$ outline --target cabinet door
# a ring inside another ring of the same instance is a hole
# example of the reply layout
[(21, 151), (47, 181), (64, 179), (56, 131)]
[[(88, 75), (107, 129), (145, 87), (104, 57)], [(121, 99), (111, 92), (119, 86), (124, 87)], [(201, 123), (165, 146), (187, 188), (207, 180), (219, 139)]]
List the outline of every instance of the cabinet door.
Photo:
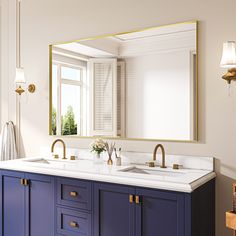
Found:
[(55, 214), (54, 209), (54, 178), (49, 176), (40, 175), (34, 174), (25, 174), (25, 178), (29, 180), (29, 186), (27, 189), (26, 200), (27, 204), (26, 209), (27, 207), (27, 217), (26, 221), (27, 231), (27, 236), (50, 236), (54, 235), (54, 218)]
[(135, 213), (135, 203), (129, 203), (129, 195), (134, 193), (135, 189), (130, 187), (108, 184), (104, 184), (96, 183), (94, 190), (94, 236), (135, 236), (135, 229), (134, 225)]
[(136, 228), (137, 232), (136, 236), (184, 236), (184, 194), (172, 192), (137, 188), (136, 191), (136, 195), (140, 197), (140, 204), (137, 204), (136, 211)]
[(0, 220), (1, 236), (25, 236), (25, 188), (22, 184), (21, 186), (21, 181), (24, 177), (24, 173), (11, 171), (1, 171), (0, 187), (1, 191), (0, 198), (1, 196), (0, 203), (1, 209)]

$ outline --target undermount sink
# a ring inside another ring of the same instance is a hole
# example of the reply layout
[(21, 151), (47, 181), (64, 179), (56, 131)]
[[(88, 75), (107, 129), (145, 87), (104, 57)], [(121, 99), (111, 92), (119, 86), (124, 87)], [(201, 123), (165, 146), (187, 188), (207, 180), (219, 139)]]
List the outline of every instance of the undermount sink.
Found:
[(46, 164), (59, 163), (62, 161), (56, 160), (50, 160), (50, 161), (46, 159), (42, 158), (37, 158), (39, 159), (35, 159), (23, 160), (26, 162), (35, 163)]
[(73, 160), (68, 159), (70, 158), (64, 159), (57, 159), (45, 158), (37, 157), (39, 158), (27, 159), (26, 159), (22, 161), (31, 165), (36, 165), (40, 167), (41, 166), (56, 167), (54, 168), (59, 167), (57, 168), (68, 166), (73, 166), (78, 164), (79, 161), (80, 166), (84, 160), (83, 159), (77, 160), (79, 159)]
[(150, 175), (164, 176), (175, 177), (179, 177), (185, 175), (185, 173), (181, 172), (163, 170), (155, 169), (152, 170), (152, 169), (141, 168), (134, 166), (132, 167), (131, 167), (120, 170), (118, 171), (129, 173), (139, 174)]
[(59, 166), (59, 167), (64, 165), (68, 163), (72, 163), (72, 161), (68, 159), (67, 160), (55, 159), (48, 159), (42, 158), (38, 158), (36, 159), (32, 159), (24, 160), (24, 162), (31, 164), (40, 164), (52, 166)]
[(38, 159), (36, 160), (28, 160), (28, 162), (38, 163), (49, 164), (51, 163), (45, 159)]

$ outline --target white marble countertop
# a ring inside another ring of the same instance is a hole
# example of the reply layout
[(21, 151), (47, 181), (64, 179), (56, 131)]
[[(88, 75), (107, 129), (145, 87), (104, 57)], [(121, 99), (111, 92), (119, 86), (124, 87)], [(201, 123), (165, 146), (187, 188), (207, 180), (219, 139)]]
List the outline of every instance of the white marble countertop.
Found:
[[(43, 163), (33, 162), (42, 159), (39, 156), (34, 158), (27, 158), (0, 162), (0, 169), (26, 172), (49, 175), (97, 181), (129, 185), (134, 186), (168, 190), (184, 192), (190, 193), (195, 189), (212, 179), (216, 176), (212, 170), (196, 169), (184, 169), (174, 170), (169, 167), (165, 169), (161, 169), (160, 167), (149, 167), (138, 164), (128, 164), (117, 167), (118, 166), (108, 166), (105, 162), (102, 164), (94, 164), (93, 160), (79, 159), (74, 161), (68, 160), (64, 161), (62, 160), (56, 161), (50, 158), (43, 159)], [(124, 171), (134, 167), (140, 168), (149, 174), (132, 173)]]

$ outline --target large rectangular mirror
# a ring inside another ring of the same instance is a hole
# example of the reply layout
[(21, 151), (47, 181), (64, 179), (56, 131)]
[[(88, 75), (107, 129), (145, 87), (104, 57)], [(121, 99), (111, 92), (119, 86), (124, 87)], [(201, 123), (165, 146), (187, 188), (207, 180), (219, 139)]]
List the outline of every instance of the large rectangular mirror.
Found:
[(100, 136), (125, 139), (169, 140), (178, 141), (192, 141), (197, 139), (197, 22), (193, 21), (146, 29), (132, 32), (79, 40), (72, 42), (50, 45), (50, 135), (70, 135), (84, 137), (95, 137)]

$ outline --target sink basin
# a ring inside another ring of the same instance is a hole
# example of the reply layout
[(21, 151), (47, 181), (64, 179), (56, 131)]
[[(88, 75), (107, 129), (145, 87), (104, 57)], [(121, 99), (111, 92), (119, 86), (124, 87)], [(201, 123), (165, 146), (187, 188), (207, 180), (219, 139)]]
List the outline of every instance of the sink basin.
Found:
[[(38, 158), (28, 159), (23, 160), (24, 163), (31, 166), (46, 168), (61, 169), (69, 168), (71, 169), (80, 167), (80, 169), (83, 168), (84, 165), (88, 164), (85, 160), (81, 159), (79, 160), (75, 160), (65, 159), (67, 160), (59, 159), (53, 159), (47, 158), (49, 159), (39, 157)], [(86, 168), (85, 169), (86, 171)]]
[(129, 173), (139, 174), (150, 175), (164, 176), (175, 177), (180, 177), (186, 174), (182, 172), (180, 172), (163, 170), (155, 169), (145, 168), (141, 168), (134, 166), (133, 167), (127, 168), (118, 171)]
[(24, 162), (34, 163), (45, 164), (51, 164), (62, 163), (62, 161), (60, 160), (49, 160), (42, 158), (36, 158), (38, 159), (34, 159), (24, 160)]
[(50, 164), (50, 162), (45, 159), (38, 159), (34, 160), (26, 160), (26, 162), (40, 163), (46, 164)]
[(47, 164), (62, 164), (75, 163), (75, 160), (71, 161), (73, 160), (67, 159), (50, 159), (42, 158), (38, 157), (40, 158), (28, 159), (24, 160), (24, 162), (32, 163)]
[(56, 168), (60, 168), (64, 166), (66, 165), (64, 164), (69, 164), (73, 162), (69, 160), (60, 160), (62, 159), (57, 160), (40, 158), (34, 158), (36, 159), (32, 159), (24, 160), (24, 162), (28, 164), (32, 165), (36, 166), (35, 165), (40, 167), (41, 166)]

